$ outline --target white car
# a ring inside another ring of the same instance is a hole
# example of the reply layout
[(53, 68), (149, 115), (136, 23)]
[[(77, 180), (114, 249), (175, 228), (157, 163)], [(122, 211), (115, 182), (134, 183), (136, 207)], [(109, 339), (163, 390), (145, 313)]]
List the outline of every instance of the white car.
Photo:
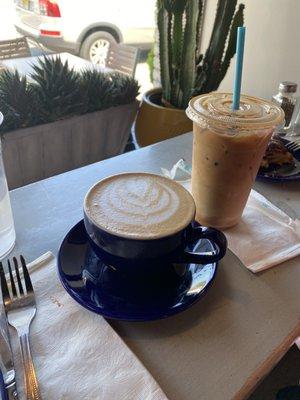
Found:
[(127, 44), (136, 45), (141, 48), (150, 48), (154, 38), (155, 0), (32, 0), (15, 0), (16, 19), (15, 26), (18, 32), (27, 37), (32, 38), (46, 47), (55, 51), (67, 51), (87, 59), (97, 64), (104, 64), (110, 44), (123, 42)]

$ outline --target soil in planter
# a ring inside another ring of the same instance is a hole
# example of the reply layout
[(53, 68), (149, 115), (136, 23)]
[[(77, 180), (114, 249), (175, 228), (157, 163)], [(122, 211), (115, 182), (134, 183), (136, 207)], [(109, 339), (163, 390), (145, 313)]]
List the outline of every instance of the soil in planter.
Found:
[(162, 96), (161, 93), (156, 93), (149, 95), (149, 99), (153, 104), (164, 107), (164, 105), (161, 100), (162, 100)]

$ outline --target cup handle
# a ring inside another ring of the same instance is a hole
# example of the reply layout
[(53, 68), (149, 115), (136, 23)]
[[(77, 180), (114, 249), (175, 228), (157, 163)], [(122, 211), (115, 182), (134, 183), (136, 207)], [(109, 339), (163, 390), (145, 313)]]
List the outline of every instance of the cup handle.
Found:
[(183, 255), (182, 253), (183, 262), (187, 262), (201, 264), (206, 264), (216, 262), (223, 258), (226, 253), (227, 247), (227, 240), (224, 234), (220, 231), (213, 228), (206, 227), (201, 226), (193, 227), (187, 232), (186, 244), (195, 242), (200, 239), (209, 239), (217, 248), (216, 254), (195, 253), (188, 251), (184, 250)]

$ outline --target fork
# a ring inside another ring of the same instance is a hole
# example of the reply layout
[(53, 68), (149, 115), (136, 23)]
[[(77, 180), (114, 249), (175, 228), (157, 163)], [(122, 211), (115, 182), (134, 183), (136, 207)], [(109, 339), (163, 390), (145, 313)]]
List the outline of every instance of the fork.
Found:
[(296, 140), (294, 141), (289, 141), (289, 142), (285, 144), (285, 146), (288, 150), (295, 151), (299, 150), (300, 148), (300, 142)]
[[(24, 375), (26, 396), (26, 400), (42, 400), (41, 396), (30, 349), (29, 338), (29, 327), (36, 313), (36, 307), (34, 291), (25, 261), (23, 256), (21, 254), (20, 259), (22, 270), (19, 265), (17, 258), (13, 257), (15, 276), (14, 276), (11, 265), (10, 260), (8, 262), (9, 279), (6, 278), (3, 269), (2, 265), (0, 265), (1, 285), (3, 300), (8, 321), (11, 326), (15, 328), (18, 334), (25, 374)], [(22, 271), (24, 280), (23, 285), (21, 278)], [(11, 294), (8, 289), (9, 285), (11, 288)]]

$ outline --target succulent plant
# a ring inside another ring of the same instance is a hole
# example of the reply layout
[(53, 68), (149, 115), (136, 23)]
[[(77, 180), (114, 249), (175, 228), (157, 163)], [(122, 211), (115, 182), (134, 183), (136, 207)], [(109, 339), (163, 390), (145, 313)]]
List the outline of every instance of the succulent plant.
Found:
[(1, 130), (11, 130), (20, 127), (24, 127), (34, 122), (36, 118), (34, 111), (35, 101), (33, 92), (31, 86), (28, 85), (26, 77), (21, 77), (17, 71), (13, 71), (3, 70), (0, 75), (0, 110), (4, 116), (4, 120), (1, 126)]
[(95, 70), (86, 70), (82, 72), (80, 83), (81, 87), (82, 95), (86, 109), (86, 112), (92, 112), (98, 110), (102, 110), (110, 107), (114, 105), (115, 89), (111, 78), (109, 74), (102, 73)]
[(132, 103), (138, 94), (138, 84), (133, 78), (117, 73), (105, 74), (96, 70), (86, 70), (79, 73), (70, 68), (67, 62), (63, 63), (59, 57), (46, 57), (33, 66), (30, 83), (25, 77), (21, 77), (18, 73), (5, 70), (0, 73), (0, 110), (4, 116), (4, 120), (0, 128), (0, 133), (16, 129), (54, 121), (72, 116), (105, 109), (109, 107)]
[(129, 76), (116, 72), (111, 74), (110, 77), (113, 85), (114, 105), (120, 105), (127, 104), (133, 102), (137, 96), (139, 92), (139, 85), (137, 81), (133, 79)]
[(34, 65), (31, 77), (33, 81), (32, 86), (36, 99), (39, 105), (38, 113), (39, 121), (42, 123), (55, 121), (62, 118), (66, 115), (74, 115), (79, 114), (83, 104), (81, 96), (80, 85), (80, 78), (79, 74), (69, 67), (67, 60), (64, 64), (59, 56), (53, 58), (45, 57), (39, 60), (38, 64)]
[(237, 0), (218, 0), (215, 20), (208, 47), (204, 55), (200, 53), (201, 32), (202, 32), (204, 0), (157, 0), (157, 21), (159, 33), (159, 43), (160, 63), (162, 90), (162, 101), (165, 105), (182, 109), (186, 108), (191, 97), (200, 94), (212, 91), (218, 88), (228, 69), (231, 60), (235, 53), (237, 32), (237, 27), (243, 25), (244, 19), (243, 13), (244, 5), (240, 3), (237, 9)]

